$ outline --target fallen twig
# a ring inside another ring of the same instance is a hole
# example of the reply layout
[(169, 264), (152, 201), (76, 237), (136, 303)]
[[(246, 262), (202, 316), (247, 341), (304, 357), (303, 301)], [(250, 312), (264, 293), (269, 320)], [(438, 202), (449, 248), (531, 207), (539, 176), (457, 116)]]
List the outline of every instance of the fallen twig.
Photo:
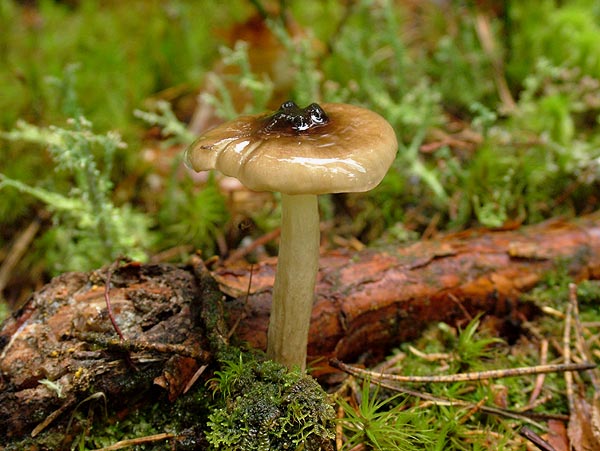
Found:
[(407, 376), (379, 373), (355, 367), (344, 363), (336, 359), (331, 359), (329, 362), (332, 367), (339, 369), (353, 375), (365, 378), (370, 378), (377, 381), (381, 380), (385, 380), (408, 383), (446, 383), (470, 381), (478, 381), (488, 379), (492, 379), (561, 372), (570, 372), (586, 370), (596, 368), (595, 364), (590, 362), (538, 365), (534, 366), (509, 369), (494, 370), (466, 373), (459, 373), (450, 375), (428, 376)]
[(502, 109), (506, 112), (514, 111), (516, 104), (508, 87), (504, 73), (503, 61), (497, 49), (492, 32), (492, 28), (489, 19), (483, 14), (479, 12), (476, 15), (475, 27), (479, 40), (486, 55), (489, 58), (493, 68), (493, 77), (497, 88), (498, 94), (502, 102)]
[[(570, 339), (571, 325), (573, 304), (570, 301), (567, 305), (565, 317), (562, 347), (563, 357), (565, 364), (570, 364), (571, 360)], [(573, 413), (575, 408), (573, 381), (573, 375), (569, 372), (565, 372), (564, 376), (566, 385), (566, 391), (569, 409), (569, 412)]]
[[(401, 386), (390, 384), (380, 380), (369, 380), (373, 383), (383, 388), (402, 393), (430, 402), (435, 405), (439, 405), (458, 407), (463, 407), (469, 409), (477, 409), (484, 413), (493, 414), (508, 418), (520, 420), (529, 424), (541, 430), (547, 429), (543, 425), (535, 421), (534, 418), (548, 418), (548, 416), (543, 414), (534, 414), (522, 413), (500, 408), (493, 407), (465, 401), (440, 397), (427, 393)], [(370, 378), (360, 375), (353, 376), (368, 379)], [(565, 419), (564, 415), (559, 415), (561, 420)], [(555, 419), (558, 416), (552, 415)]]
[(250, 244), (235, 251), (225, 260), (224, 264), (230, 264), (245, 257), (247, 255), (252, 252), (257, 248), (264, 245), (269, 242), (277, 238), (281, 234), (281, 229), (277, 228), (252, 241)]
[(107, 272), (104, 293), (104, 297), (106, 304), (109, 319), (118, 336), (119, 336), (121, 340), (125, 340), (124, 336), (120, 328), (117, 323), (113, 313), (112, 306), (110, 299), (110, 287), (111, 279), (113, 271), (117, 268), (121, 261), (121, 259), (119, 258), (110, 265), (110, 266)]
[(520, 435), (528, 440), (532, 443), (536, 445), (540, 450), (545, 451), (556, 451), (554, 447), (544, 440), (536, 433), (527, 427), (522, 427), (519, 432), (519, 436)]
[(76, 402), (76, 397), (71, 397), (62, 404), (59, 408), (55, 410), (45, 417), (43, 421), (34, 428), (31, 433), (31, 437), (35, 437), (45, 429), (57, 418), (62, 414)]
[[(572, 283), (569, 286), (569, 302), (572, 306), (572, 315), (574, 323), (574, 327), (576, 342), (576, 348), (582, 359), (587, 361), (591, 361), (591, 354), (584, 338), (583, 333), (583, 326), (579, 314), (579, 308), (577, 296), (577, 288), (576, 284)], [(589, 371), (588, 373), (593, 386), (597, 393), (600, 389), (600, 383), (598, 375), (596, 371)]]
[(162, 433), (149, 436), (132, 439), (123, 440), (115, 443), (107, 447), (96, 449), (93, 451), (114, 451), (130, 447), (144, 444), (149, 443), (171, 439), (176, 437), (176, 435), (168, 433)]
[(3, 291), (7, 284), (13, 270), (26, 252), (30, 244), (39, 230), (41, 223), (41, 218), (36, 217), (18, 236), (14, 241), (0, 267), (0, 293)]
[(121, 339), (109, 338), (101, 334), (88, 332), (89, 333), (73, 333), (72, 337), (86, 342), (95, 344), (108, 349), (125, 352), (156, 352), (166, 354), (176, 354), (181, 356), (188, 357), (201, 361), (208, 361), (210, 357), (210, 352), (179, 344), (159, 343), (154, 343), (131, 339)]
[[(541, 373), (537, 375), (535, 383), (534, 388), (531, 393), (530, 398), (528, 404), (524, 410), (532, 409), (535, 404), (535, 402), (542, 390), (544, 384), (545, 378), (545, 373)], [(547, 363), (548, 347), (548, 339), (542, 339), (540, 348), (540, 364), (544, 365)]]

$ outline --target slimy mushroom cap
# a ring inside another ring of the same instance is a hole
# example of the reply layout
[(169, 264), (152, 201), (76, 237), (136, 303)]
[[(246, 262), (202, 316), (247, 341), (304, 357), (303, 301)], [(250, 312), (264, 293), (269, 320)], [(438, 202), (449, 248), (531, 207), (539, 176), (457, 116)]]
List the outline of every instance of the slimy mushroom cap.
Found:
[[(369, 110), (348, 104), (328, 103), (321, 105), (313, 104), (302, 110), (291, 102), (285, 102), (275, 114), (248, 115), (225, 123), (210, 130), (196, 140), (186, 153), (186, 163), (196, 171), (215, 169), (226, 175), (234, 177), (250, 189), (257, 191), (270, 191), (288, 194), (315, 194), (368, 191), (378, 185), (394, 160), (397, 150), (397, 141), (393, 129), (383, 117)], [(307, 121), (313, 124), (306, 126)]]

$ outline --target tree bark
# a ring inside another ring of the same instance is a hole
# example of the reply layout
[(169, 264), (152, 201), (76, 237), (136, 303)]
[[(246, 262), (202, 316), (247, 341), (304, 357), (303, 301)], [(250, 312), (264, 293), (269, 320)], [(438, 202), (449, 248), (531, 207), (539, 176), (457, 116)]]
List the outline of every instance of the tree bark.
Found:
[[(104, 288), (110, 272), (108, 267), (91, 273), (67, 273), (56, 278), (29, 299), (26, 305), (5, 322), (0, 332), (0, 437), (13, 437), (39, 432), (60, 417), (64, 423), (73, 407), (93, 390), (104, 393), (114, 406), (157, 387), (171, 401), (179, 396), (200, 366), (210, 361), (211, 353), (227, 340), (227, 329), (219, 317), (222, 308), (235, 338), (260, 349), (265, 347), (276, 258), (254, 265), (216, 266), (210, 275), (200, 261), (187, 266), (126, 264), (110, 275), (109, 298), (126, 342), (119, 342), (107, 316)], [(417, 337), (427, 323), (441, 321), (452, 323), (467, 320), (478, 311), (518, 320), (537, 310), (533, 304), (520, 301), (520, 295), (540, 282), (551, 271), (564, 271), (576, 280), (600, 278), (600, 213), (569, 221), (557, 220), (509, 231), (469, 231), (415, 244), (352, 252), (347, 250), (328, 251), (321, 257), (308, 346), (309, 359), (322, 368), (330, 356), (349, 362), (366, 352), (378, 358), (403, 340)]]
[[(467, 319), (478, 312), (487, 312), (502, 316), (518, 316), (519, 295), (537, 285), (549, 271), (564, 271), (576, 280), (593, 279), (600, 277), (600, 212), (574, 220), (552, 220), (540, 224), (507, 231), (471, 230), (409, 245), (382, 249), (369, 249), (359, 252), (340, 250), (329, 252), (321, 257), (309, 337), (308, 354), (310, 360), (334, 356), (342, 360), (351, 360), (365, 352), (384, 353), (396, 344), (419, 335), (425, 324), (434, 321), (454, 322)], [(242, 316), (235, 335), (255, 347), (265, 348), (266, 334), (275, 264), (273, 259), (253, 266), (249, 293), (250, 267), (218, 267), (213, 273), (222, 291), (235, 299), (227, 308), (232, 323)], [(525, 314), (535, 308), (531, 303), (520, 306)]]

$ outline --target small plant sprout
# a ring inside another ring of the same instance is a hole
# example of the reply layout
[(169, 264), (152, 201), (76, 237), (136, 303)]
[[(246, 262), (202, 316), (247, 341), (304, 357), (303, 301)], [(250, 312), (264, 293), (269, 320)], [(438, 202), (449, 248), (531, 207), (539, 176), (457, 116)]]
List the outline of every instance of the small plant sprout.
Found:
[(47, 379), (40, 379), (39, 383), (49, 388), (50, 390), (55, 392), (58, 398), (64, 398), (65, 396), (62, 391), (62, 386), (58, 383), (51, 381)]
[(301, 109), (294, 102), (286, 101), (275, 113), (244, 116), (210, 130), (198, 139), (186, 152), (186, 163), (196, 171), (216, 169), (229, 176), (235, 177), (251, 190), (280, 192), (282, 196), (282, 221), (278, 263), (273, 291), (271, 316), (268, 333), (267, 356), (290, 368), (298, 367), (304, 371), (306, 363), (308, 334), (318, 267), (320, 234), (317, 195), (326, 193), (361, 192), (370, 190), (380, 183), (395, 157), (397, 150), (397, 140), (391, 125), (379, 115), (366, 109), (346, 104), (313, 104)]

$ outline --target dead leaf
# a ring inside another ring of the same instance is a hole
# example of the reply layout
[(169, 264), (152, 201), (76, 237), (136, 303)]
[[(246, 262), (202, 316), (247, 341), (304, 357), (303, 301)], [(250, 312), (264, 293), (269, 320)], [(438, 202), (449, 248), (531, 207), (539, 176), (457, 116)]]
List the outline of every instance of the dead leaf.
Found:
[(548, 432), (545, 438), (548, 443), (557, 451), (570, 451), (569, 446), (569, 439), (567, 433), (567, 429), (563, 421), (555, 420), (548, 420)]
[(600, 443), (596, 438), (592, 430), (592, 407), (586, 399), (576, 395), (574, 402), (574, 408), (570, 415), (568, 430), (568, 435), (570, 442), (571, 448), (577, 451), (596, 451), (600, 449)]

